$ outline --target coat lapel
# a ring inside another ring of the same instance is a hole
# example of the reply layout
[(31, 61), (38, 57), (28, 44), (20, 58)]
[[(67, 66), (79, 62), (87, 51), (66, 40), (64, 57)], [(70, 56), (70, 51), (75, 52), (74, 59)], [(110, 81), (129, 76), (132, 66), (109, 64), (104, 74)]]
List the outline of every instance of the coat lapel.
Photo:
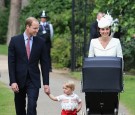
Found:
[(24, 35), (22, 34), (21, 40), (21, 44), (20, 44), (22, 48), (23, 52), (25, 52), (25, 56), (28, 62), (28, 60), (27, 53), (25, 44)]
[(20, 44), (19, 44), (23, 52), (25, 52), (26, 58), (27, 56), (27, 54), (25, 44), (23, 33), (20, 37)]

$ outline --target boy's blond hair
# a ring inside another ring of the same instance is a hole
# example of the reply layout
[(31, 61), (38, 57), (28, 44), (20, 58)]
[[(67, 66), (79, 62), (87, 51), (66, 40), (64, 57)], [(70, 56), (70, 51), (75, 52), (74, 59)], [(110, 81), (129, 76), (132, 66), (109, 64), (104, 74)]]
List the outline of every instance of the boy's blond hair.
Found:
[(73, 92), (75, 89), (75, 85), (74, 81), (68, 81), (64, 83), (64, 86), (71, 89)]

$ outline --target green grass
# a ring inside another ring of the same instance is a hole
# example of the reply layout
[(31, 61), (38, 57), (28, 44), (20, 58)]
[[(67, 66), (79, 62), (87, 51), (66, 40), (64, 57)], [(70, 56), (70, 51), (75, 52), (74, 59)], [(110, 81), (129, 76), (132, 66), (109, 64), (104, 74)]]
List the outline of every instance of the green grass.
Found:
[(0, 45), (0, 55), (7, 55), (8, 51), (8, 46), (6, 45)]
[(15, 115), (14, 100), (13, 94), (11, 90), (4, 84), (0, 82), (0, 115)]
[(120, 97), (120, 101), (126, 106), (131, 113), (133, 115), (135, 115), (135, 76), (125, 76), (124, 79), (124, 91), (125, 92), (121, 93)]
[[(130, 113), (130, 115), (135, 115), (135, 76), (130, 76), (132, 75), (128, 76), (126, 76), (128, 75), (124, 76), (124, 90), (121, 94), (120, 92), (120, 102), (124, 104), (123, 105), (127, 108)], [(82, 77), (81, 72), (71, 72), (70, 75), (76, 79), (80, 80)]]
[(82, 73), (80, 72), (71, 72), (70, 75), (71, 76), (76, 79), (80, 80), (82, 77)]

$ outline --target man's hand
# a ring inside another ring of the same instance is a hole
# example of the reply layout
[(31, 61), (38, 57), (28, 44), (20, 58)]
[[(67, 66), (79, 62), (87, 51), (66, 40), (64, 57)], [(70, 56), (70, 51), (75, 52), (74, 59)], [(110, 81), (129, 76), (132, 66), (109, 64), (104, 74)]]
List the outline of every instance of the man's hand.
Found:
[(44, 91), (47, 95), (50, 94), (50, 89), (49, 85), (44, 85)]
[(17, 83), (12, 83), (11, 86), (12, 90), (17, 93), (18, 91), (19, 93), (19, 88)]

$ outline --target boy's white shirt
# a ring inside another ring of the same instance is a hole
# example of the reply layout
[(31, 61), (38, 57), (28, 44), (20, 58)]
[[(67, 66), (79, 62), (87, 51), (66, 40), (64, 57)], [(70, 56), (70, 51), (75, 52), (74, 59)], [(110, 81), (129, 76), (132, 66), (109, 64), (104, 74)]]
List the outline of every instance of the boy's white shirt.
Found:
[(58, 101), (62, 102), (61, 103), (61, 106), (63, 110), (72, 110), (77, 109), (79, 101), (80, 103), (81, 101), (81, 100), (77, 94), (74, 93), (70, 95), (63, 94), (56, 97)]

